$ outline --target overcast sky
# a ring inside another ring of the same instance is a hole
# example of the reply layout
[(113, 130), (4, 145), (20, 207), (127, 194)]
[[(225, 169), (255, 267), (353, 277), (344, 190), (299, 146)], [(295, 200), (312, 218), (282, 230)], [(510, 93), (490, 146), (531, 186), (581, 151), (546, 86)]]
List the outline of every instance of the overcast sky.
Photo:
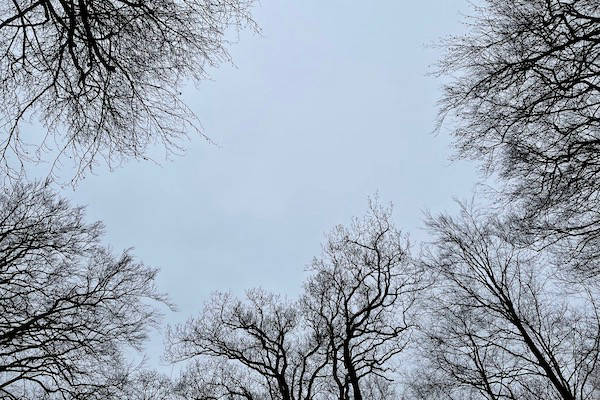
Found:
[[(426, 46), (444, 36), (462, 31), (461, 12), (468, 12), (467, 1), (452, 0), (351, 2), (339, 0), (263, 1), (255, 10), (256, 20), (263, 30), (261, 35), (243, 32), (230, 51), (236, 66), (226, 65), (210, 71), (212, 80), (186, 91), (188, 102), (201, 120), (205, 133), (220, 145), (214, 147), (198, 137), (191, 137), (186, 154), (160, 166), (146, 162), (131, 162), (111, 173), (100, 170), (63, 194), (78, 204), (87, 205), (89, 220), (104, 220), (107, 241), (116, 251), (133, 246), (135, 255), (147, 264), (162, 268), (158, 284), (178, 306), (180, 312), (166, 316), (169, 322), (181, 321), (198, 311), (207, 295), (216, 290), (231, 290), (241, 294), (245, 288), (260, 286), (293, 296), (300, 291), (306, 265), (318, 254), (324, 234), (337, 224), (350, 222), (351, 217), (365, 213), (368, 196), (378, 191), (382, 202), (394, 202), (394, 221), (416, 241), (425, 238), (421, 225), (424, 210), (439, 211), (454, 209), (453, 198), (469, 199), (478, 175), (470, 163), (450, 162), (447, 131), (432, 135), (441, 82), (425, 74), (440, 55), (440, 50)], [(151, 353), (159, 350), (160, 338), (152, 345)]]

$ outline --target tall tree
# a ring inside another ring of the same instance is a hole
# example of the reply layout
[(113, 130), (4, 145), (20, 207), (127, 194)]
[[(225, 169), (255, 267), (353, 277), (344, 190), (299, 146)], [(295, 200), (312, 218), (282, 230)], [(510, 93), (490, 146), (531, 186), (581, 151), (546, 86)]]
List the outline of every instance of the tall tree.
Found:
[(207, 398), (259, 400), (265, 399), (280, 400), (310, 400), (318, 398), (321, 373), (327, 361), (321, 355), (321, 339), (304, 330), (298, 308), (295, 303), (289, 303), (278, 296), (257, 289), (248, 291), (246, 301), (238, 300), (227, 294), (216, 294), (206, 305), (201, 315), (170, 331), (168, 355), (172, 361), (197, 360), (183, 379), (188, 382), (203, 382), (187, 388), (193, 393), (200, 393)]
[(202, 399), (289, 400), (358, 400), (363, 399), (386, 400), (394, 398), (394, 376), (396, 356), (407, 346), (413, 324), (416, 300), (425, 283), (419, 266), (409, 258), (407, 239), (391, 224), (390, 211), (373, 203), (369, 214), (363, 219), (356, 219), (349, 228), (339, 227), (328, 237), (322, 257), (313, 261), (311, 275), (305, 283), (304, 291), (299, 301), (290, 302), (261, 290), (250, 290), (244, 302), (225, 294), (218, 294), (211, 298), (200, 315), (171, 330), (168, 339), (170, 360), (175, 361), (194, 360), (181, 381), (187, 396)]
[[(198, 81), (205, 75), (207, 66), (213, 66), (228, 58), (225, 35), (230, 27), (253, 26), (249, 11), (254, 0), (158, 0), (11, 0), (0, 4), (0, 155), (4, 172), (10, 172), (26, 159), (35, 158), (49, 146), (59, 152), (58, 161), (62, 160), (63, 153), (78, 163), (77, 177), (100, 157), (110, 165), (125, 158), (143, 158), (147, 145), (157, 142), (164, 144), (168, 152), (179, 149), (179, 140), (189, 128), (195, 128), (194, 116), (182, 101), (180, 88), (186, 80)], [(20, 127), (25, 118), (37, 115), (48, 131), (36, 140), (33, 152), (21, 133)]]
[(498, 172), (504, 184), (503, 194), (507, 204), (514, 205), (518, 224), (529, 235), (528, 240), (543, 239), (542, 245), (559, 241), (566, 254), (562, 261), (564, 267), (568, 264), (583, 272), (600, 273), (600, 126), (600, 6), (596, 0), (484, 0), (466, 25), (471, 29), (466, 35), (452, 38), (447, 42), (448, 53), (441, 63), (439, 73), (450, 77), (441, 102), (441, 119), (448, 117), (454, 121), (453, 132), (459, 155), (483, 161), (486, 170)]
[(428, 222), (436, 238), (424, 262), (436, 276), (436, 288), (431, 294), (430, 316), (423, 342), (424, 357), (419, 374), (413, 385), (415, 399), (486, 399), (490, 400), (513, 399), (555, 399), (568, 400), (597, 398), (600, 393), (600, 322), (596, 288), (572, 285), (560, 280), (544, 255), (515, 244), (514, 231), (500, 220), (483, 216), (466, 208), (458, 220), (443, 215)]
[(363, 399), (390, 398), (391, 392), (381, 390), (381, 381), (385, 382), (384, 387), (391, 388), (394, 357), (405, 348), (409, 339), (410, 329), (415, 323), (413, 316), (417, 295), (423, 287), (423, 276), (410, 257), (407, 238), (392, 225), (390, 211), (372, 202), (369, 213), (362, 219), (355, 219), (350, 227), (338, 226), (330, 235), (325, 245), (322, 258), (315, 259), (312, 265), (313, 274), (306, 283), (303, 301), (306, 317), (311, 325), (323, 328), (330, 359), (329, 372), (334, 383), (336, 398), (359, 400)]
[(127, 381), (129, 367), (123, 353), (128, 348), (139, 349), (147, 335), (148, 330), (159, 316), (156, 305), (166, 299), (155, 289), (154, 282), (157, 270), (136, 262), (128, 251), (116, 256), (101, 244), (101, 223), (85, 224), (82, 208), (71, 206), (42, 184), (14, 185), (0, 193), (0, 397), (4, 399), (43, 398), (51, 395), (63, 399), (107, 399)]

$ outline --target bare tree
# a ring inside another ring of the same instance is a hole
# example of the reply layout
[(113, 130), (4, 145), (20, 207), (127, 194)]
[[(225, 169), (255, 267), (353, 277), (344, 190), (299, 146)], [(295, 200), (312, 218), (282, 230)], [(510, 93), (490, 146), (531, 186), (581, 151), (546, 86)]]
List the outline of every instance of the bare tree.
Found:
[(390, 211), (372, 202), (368, 215), (362, 219), (355, 219), (349, 228), (338, 226), (329, 236), (324, 248), (322, 258), (315, 259), (312, 265), (313, 276), (306, 282), (303, 303), (308, 323), (323, 330), (330, 355), (329, 371), (337, 398), (341, 400), (371, 398), (375, 400), (378, 393), (389, 399), (390, 392), (382, 389), (382, 380), (387, 388), (391, 387), (394, 357), (404, 349), (409, 340), (409, 330), (414, 323), (412, 314), (416, 298), (423, 286), (423, 277), (416, 265), (410, 261), (408, 240), (393, 227), (390, 218)]
[(466, 25), (471, 29), (466, 35), (452, 38), (446, 43), (449, 49), (439, 68), (440, 74), (451, 77), (441, 101), (441, 120), (449, 116), (454, 120), (453, 133), (460, 156), (483, 160), (486, 171), (497, 172), (504, 182), (504, 198), (517, 212), (517, 221), (525, 231), (550, 243), (562, 238), (561, 247), (566, 246), (567, 256), (561, 262), (572, 261), (575, 267), (597, 274), (600, 269), (598, 262), (600, 235), (600, 7), (596, 0), (484, 0)]
[[(306, 340), (298, 309), (294, 303), (288, 303), (279, 297), (260, 290), (247, 291), (247, 302), (240, 301), (227, 294), (216, 294), (206, 306), (201, 315), (170, 331), (168, 338), (169, 345), (168, 356), (173, 361), (196, 360), (184, 381), (198, 399), (294, 400), (309, 400), (318, 398), (320, 372), (327, 362), (319, 359), (320, 344), (319, 338)], [(195, 381), (200, 383), (192, 386), (188, 383)]]
[(180, 382), (186, 396), (196, 399), (296, 400), (363, 399), (385, 400), (395, 398), (394, 377), (396, 356), (403, 351), (409, 341), (417, 297), (423, 288), (425, 280), (420, 267), (409, 258), (407, 239), (391, 225), (389, 210), (372, 203), (370, 213), (362, 220), (355, 219), (350, 228), (338, 227), (328, 238), (322, 258), (313, 260), (311, 275), (304, 285), (304, 292), (299, 301), (290, 302), (261, 290), (248, 291), (245, 302), (226, 294), (217, 294), (206, 305), (201, 315), (170, 331), (168, 338), (169, 348), (168, 354), (171, 361), (195, 360)]
[(14, 185), (0, 194), (0, 397), (4, 399), (43, 398), (50, 396), (62, 399), (104, 399), (117, 392), (128, 377), (130, 369), (124, 357), (125, 348), (139, 349), (147, 335), (148, 330), (159, 318), (156, 305), (166, 299), (153, 287), (157, 270), (135, 261), (128, 251), (116, 257), (100, 243), (102, 228), (100, 223), (86, 224), (83, 219), (83, 208), (72, 207), (42, 184)]
[(419, 399), (545, 399), (580, 400), (597, 398), (600, 393), (598, 384), (600, 353), (600, 314), (596, 302), (597, 288), (582, 286), (575, 287), (558, 279), (544, 255), (515, 244), (514, 232), (497, 218), (480, 215), (474, 211), (464, 209), (459, 219), (442, 216), (430, 220), (429, 225), (436, 238), (423, 262), (436, 274), (437, 286), (431, 294), (430, 319), (422, 346), (425, 350), (419, 378), (413, 384), (413, 396)]
[[(156, 142), (164, 144), (168, 152), (179, 150), (179, 140), (189, 128), (195, 128), (194, 116), (182, 101), (180, 88), (187, 79), (197, 81), (205, 75), (207, 67), (228, 59), (225, 34), (230, 27), (254, 26), (249, 13), (253, 0), (157, 0), (10, 0), (0, 4), (0, 126), (2, 130), (0, 141), (0, 158), (5, 172), (11, 172), (26, 160), (37, 159), (49, 147), (59, 152), (57, 161), (63, 160), (63, 154), (74, 159), (78, 164), (77, 177), (101, 158), (111, 165), (126, 158), (143, 158), (148, 145)], [(35, 141), (33, 147), (23, 139), (20, 129), (23, 119), (36, 115), (47, 128), (47, 134)]]

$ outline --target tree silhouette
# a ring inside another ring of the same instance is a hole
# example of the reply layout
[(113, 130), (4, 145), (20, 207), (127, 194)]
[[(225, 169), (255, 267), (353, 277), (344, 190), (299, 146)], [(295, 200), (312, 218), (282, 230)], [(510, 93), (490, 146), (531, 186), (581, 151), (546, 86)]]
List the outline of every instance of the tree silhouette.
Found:
[[(144, 158), (147, 145), (161, 142), (169, 152), (178, 150), (181, 137), (191, 128), (195, 129), (194, 116), (182, 101), (180, 90), (186, 80), (198, 81), (205, 75), (207, 67), (228, 59), (225, 34), (229, 27), (253, 26), (249, 11), (253, 0), (158, 0), (11, 0), (0, 5), (0, 139), (0, 158), (5, 172), (15, 173), (25, 160), (37, 160), (49, 148), (59, 152), (58, 163), (66, 155), (77, 162), (76, 178), (100, 158), (112, 165), (126, 158)], [(36, 115), (48, 132), (29, 144), (19, 127), (26, 118)]]
[(568, 400), (596, 398), (600, 390), (600, 368), (600, 320), (596, 301), (598, 293), (594, 286), (572, 285), (559, 279), (547, 256), (515, 244), (515, 232), (498, 218), (489, 217), (464, 208), (462, 214), (457, 220), (443, 215), (429, 221), (435, 240), (423, 261), (436, 276), (436, 288), (430, 295), (430, 316), (421, 346), (424, 355), (413, 384), (414, 399), (470, 398), (495, 400), (506, 399), (557, 399)]
[(172, 361), (195, 360), (183, 378), (186, 393), (193, 398), (259, 400), (263, 399), (298, 400), (310, 400), (318, 398), (323, 370), (327, 360), (321, 356), (321, 340), (305, 332), (297, 305), (262, 290), (248, 290), (246, 301), (237, 300), (230, 295), (222, 293), (214, 295), (206, 305), (201, 315), (170, 331), (168, 339), (169, 345), (168, 355)]
[[(323, 329), (330, 360), (329, 372), (335, 385), (335, 398), (359, 400), (368, 398), (376, 399), (376, 393), (369, 393), (368, 388), (377, 388), (376, 380), (382, 380), (388, 388), (393, 381), (393, 363), (395, 356), (402, 352), (408, 343), (410, 330), (414, 325), (413, 313), (416, 309), (415, 302), (424, 285), (423, 274), (410, 258), (407, 239), (393, 225), (390, 219), (391, 210), (383, 208), (376, 203), (371, 203), (369, 213), (362, 219), (355, 219), (350, 227), (338, 226), (329, 236), (325, 245), (322, 258), (315, 259), (312, 265), (313, 276), (306, 281), (303, 301), (307, 320), (313, 326)], [(391, 395), (384, 391), (383, 396)]]
[(66, 399), (84, 398), (91, 399), (110, 398), (128, 378), (129, 370), (124, 354), (125, 348), (139, 349), (151, 325), (158, 321), (157, 302), (164, 302), (165, 298), (157, 292), (153, 284), (157, 270), (136, 262), (128, 251), (116, 256), (100, 244), (102, 229), (101, 223), (87, 224), (83, 222), (83, 209), (71, 206), (42, 184), (14, 185), (0, 194), (0, 397), (8, 399), (43, 398), (50, 395)]
[(561, 262), (580, 271), (596, 274), (600, 269), (598, 262), (600, 235), (600, 9), (595, 0), (485, 0), (468, 21), (469, 33), (447, 40), (448, 51), (439, 68), (439, 73), (450, 78), (441, 101), (440, 119), (451, 118), (456, 124), (452, 127), (459, 156), (482, 160), (486, 171), (497, 172), (504, 184), (502, 194), (507, 205), (514, 206), (516, 225), (529, 235), (528, 241), (542, 239), (542, 246), (560, 241), (559, 249), (566, 253)]
[(407, 239), (391, 225), (390, 212), (374, 203), (365, 219), (356, 219), (349, 228), (339, 227), (328, 237), (322, 258), (314, 261), (302, 295), (298, 301), (294, 302), (258, 289), (248, 291), (245, 300), (238, 300), (229, 294), (217, 293), (207, 302), (202, 313), (184, 324), (171, 329), (168, 336), (168, 356), (173, 361), (194, 360), (181, 379), (183, 393), (192, 399), (301, 400), (355, 400), (364, 399), (385, 400), (394, 399), (395, 358), (408, 344), (418, 295), (424, 288), (424, 274), (409, 257)]

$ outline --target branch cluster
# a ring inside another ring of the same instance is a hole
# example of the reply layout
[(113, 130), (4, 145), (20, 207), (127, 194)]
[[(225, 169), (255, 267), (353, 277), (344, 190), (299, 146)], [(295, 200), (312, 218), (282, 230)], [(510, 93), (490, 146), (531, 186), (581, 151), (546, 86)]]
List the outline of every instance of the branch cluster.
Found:
[(105, 399), (127, 380), (129, 367), (123, 356), (126, 348), (140, 349), (149, 328), (157, 322), (158, 314), (155, 303), (166, 301), (153, 285), (157, 270), (136, 262), (128, 251), (116, 257), (100, 243), (102, 227), (99, 223), (87, 224), (83, 222), (83, 209), (70, 206), (42, 184), (15, 185), (0, 194), (0, 397), (4, 399), (41, 398), (45, 395), (55, 395), (61, 398)]
[(291, 302), (260, 290), (247, 291), (246, 301), (238, 300), (227, 294), (216, 294), (205, 307), (201, 315), (171, 330), (168, 338), (170, 359), (174, 361), (194, 359), (191, 376), (203, 377), (202, 399), (274, 399), (289, 400), (334, 399), (391, 399), (393, 394), (394, 362), (398, 354), (404, 350), (412, 330), (416, 295), (423, 290), (423, 276), (410, 258), (406, 238), (391, 225), (389, 211), (373, 204), (370, 213), (364, 220), (355, 220), (350, 228), (339, 227), (329, 236), (321, 258), (315, 259), (311, 268), (312, 273), (305, 283), (305, 290), (299, 300)]
[[(126, 158), (144, 158), (146, 148), (153, 143), (163, 143), (168, 152), (180, 150), (180, 140), (189, 128), (196, 128), (194, 115), (181, 100), (181, 86), (187, 78), (196, 81), (204, 77), (207, 68), (228, 59), (225, 34), (230, 27), (254, 26), (249, 13), (252, 0), (157, 0), (10, 0), (0, 6), (0, 127), (3, 131), (0, 140), (0, 159), (5, 173), (15, 172), (27, 160), (36, 160), (49, 149), (58, 153), (56, 161), (60, 162), (64, 155), (74, 159), (77, 167), (76, 178), (101, 157), (110, 165)], [(47, 136), (25, 140), (20, 128), (25, 118), (36, 114), (47, 129)]]
[(597, 269), (600, 239), (600, 8), (595, 0), (485, 0), (468, 23), (470, 30), (466, 35), (449, 39), (447, 56), (440, 62), (439, 73), (451, 77), (441, 101), (440, 122), (449, 116), (454, 122), (453, 133), (459, 156), (480, 160), (487, 172), (497, 172), (503, 186), (501, 196), (516, 215), (515, 219), (529, 242), (541, 240), (541, 246), (559, 242), (557, 250), (566, 252), (563, 262), (570, 261), (575, 269), (585, 270)]

